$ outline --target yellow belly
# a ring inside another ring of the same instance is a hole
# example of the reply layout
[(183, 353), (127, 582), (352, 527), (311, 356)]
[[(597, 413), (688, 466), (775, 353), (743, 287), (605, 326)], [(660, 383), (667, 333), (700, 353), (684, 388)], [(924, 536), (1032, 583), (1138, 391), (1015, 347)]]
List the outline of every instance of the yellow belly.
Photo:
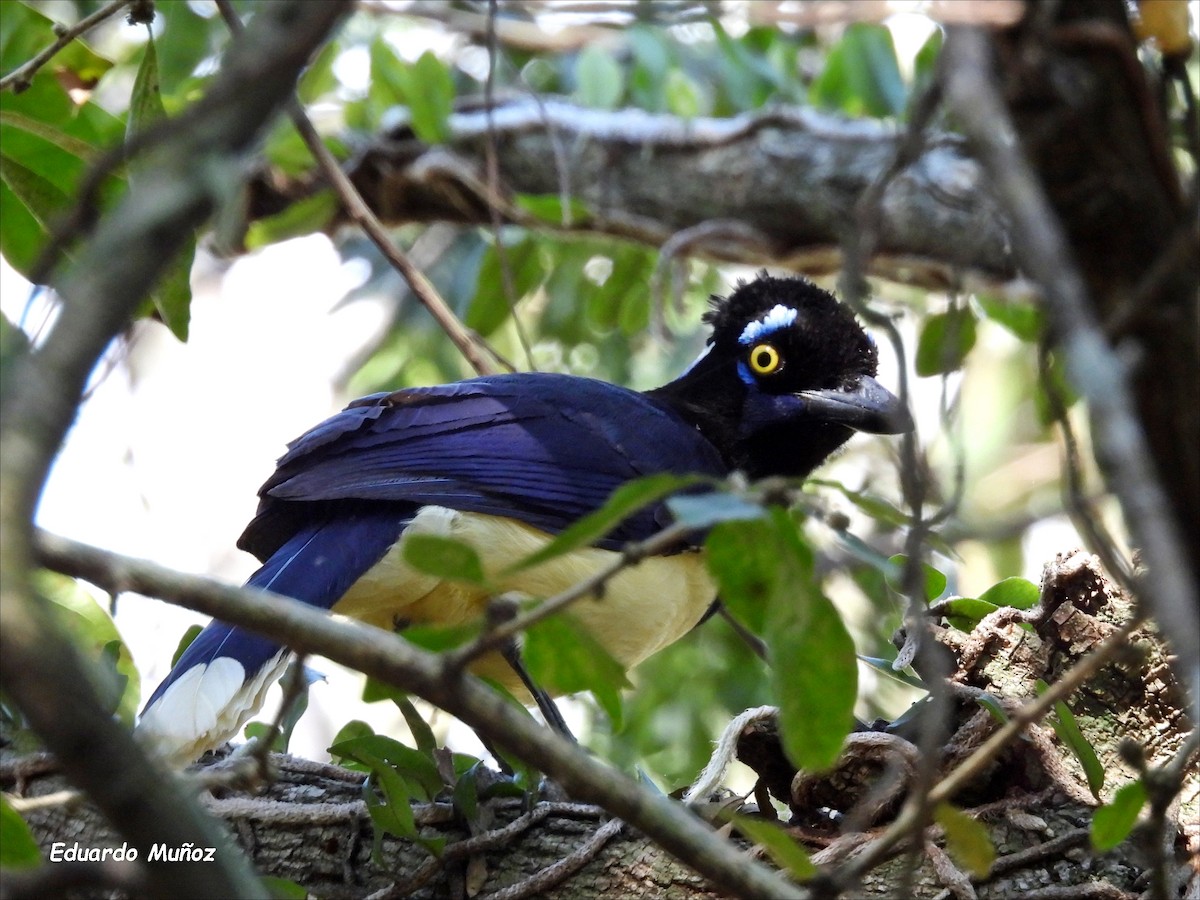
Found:
[[(549, 597), (571, 587), (617, 559), (617, 552), (587, 547), (528, 570), (502, 577), (500, 573), (514, 562), (540, 549), (552, 539), (549, 534), (510, 519), (425, 506), (386, 555), (360, 578), (333, 608), (334, 612), (392, 630), (397, 622), (456, 626), (481, 619), (493, 594), (468, 584), (447, 581), (419, 572), (403, 561), (403, 549), (407, 539), (414, 534), (445, 536), (470, 544), (479, 556), (487, 579), (499, 593), (513, 592), (533, 598)], [(650, 557), (610, 578), (601, 597), (583, 597), (569, 608), (572, 614), (627, 670), (682, 636), (697, 623), (716, 596), (701, 552), (686, 552), (667, 557)], [(512, 670), (496, 656), (482, 658), (472, 671), (496, 679), (520, 697), (527, 696)]]

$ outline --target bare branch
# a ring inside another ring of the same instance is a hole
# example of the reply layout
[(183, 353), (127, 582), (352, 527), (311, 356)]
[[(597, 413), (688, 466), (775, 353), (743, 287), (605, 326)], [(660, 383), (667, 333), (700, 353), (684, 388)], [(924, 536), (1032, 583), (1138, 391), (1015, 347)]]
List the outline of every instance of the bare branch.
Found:
[[(423, 305), (477, 373), (481, 375), (494, 373), (496, 369), (478, 351), (486, 345), (479, 336), (471, 333), (452, 311), (433, 285), (394, 242), (341, 168), (340, 164), (326, 146), (297, 99), (293, 97), (287, 102), (287, 112), (304, 143), (317, 162), (322, 174), (340, 200), (345, 213), (367, 236), (392, 266), (404, 279), (418, 300)], [(217, 0), (218, 8), (229, 29), (237, 36), (244, 27), (228, 0)]]
[[(841, 263), (842, 235), (855, 224), (855, 203), (893, 159), (901, 136), (894, 126), (874, 121), (846, 119), (806, 109), (781, 107), (727, 119), (683, 119), (633, 110), (605, 111), (582, 108), (560, 100), (508, 100), (489, 110), (459, 111), (449, 118), (450, 140), (434, 148), (419, 142), (406, 126), (394, 128), (361, 154), (348, 173), (385, 224), (442, 220), (486, 225), (497, 208), (505, 221), (567, 234), (600, 234), (660, 246), (677, 233), (712, 220), (738, 220), (761, 239), (707, 243), (699, 248), (710, 257), (756, 265), (776, 264), (811, 273), (835, 271)], [(869, 273), (929, 287), (944, 287), (960, 280), (993, 286), (1015, 277), (1001, 220), (989, 198), (978, 166), (967, 157), (960, 140), (942, 134), (928, 139), (924, 153), (891, 180), (882, 198), (878, 240)], [(571, 196), (586, 211), (567, 224), (536, 218), (518, 205), (519, 195), (560, 196), (562, 168), (571, 173)], [(316, 189), (314, 180), (278, 184), (274, 176), (257, 180), (250, 215), (267, 216)], [(493, 122), (503, 194), (487, 188), (486, 161), (489, 121)], [(713, 191), (714, 177), (728, 187)]]
[(31, 59), (0, 79), (0, 90), (11, 88), (17, 94), (28, 88), (38, 70), (70, 43), (132, 3), (134, 0), (114, 0), (70, 27), (55, 25), (56, 40)]

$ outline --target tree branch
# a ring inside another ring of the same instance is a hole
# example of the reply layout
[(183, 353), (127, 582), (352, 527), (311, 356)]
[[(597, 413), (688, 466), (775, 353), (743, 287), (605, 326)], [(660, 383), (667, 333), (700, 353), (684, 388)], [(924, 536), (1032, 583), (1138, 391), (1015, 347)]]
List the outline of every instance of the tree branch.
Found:
[(82, 19), (73, 26), (65, 27), (56, 23), (54, 27), (57, 39), (32, 58), (0, 79), (0, 90), (11, 88), (15, 93), (20, 93), (29, 87), (38, 70), (70, 43), (132, 3), (134, 0), (114, 0)]
[(41, 532), (36, 543), (39, 561), (48, 568), (93, 582), (113, 592), (133, 591), (159, 597), (270, 637), (300, 652), (316, 653), (422, 697), (505, 747), (558, 782), (574, 798), (598, 804), (647, 834), (672, 855), (713, 881), (719, 888), (744, 897), (805, 897), (808, 893), (744, 855), (680, 805), (640, 785), (590, 757), (577, 746), (540, 725), (471, 675), (457, 675), (441, 657), (421, 650), (384, 631), (357, 622), (338, 620), (297, 601), (255, 590), (224, 585), (206, 578), (181, 574), (146, 561), (136, 560)]
[(985, 32), (966, 29), (953, 31), (946, 45), (946, 99), (975, 147), (995, 193), (1012, 223), (1014, 250), (1022, 266), (1041, 286), (1058, 344), (1063, 348), (1072, 381), (1088, 402), (1099, 459), (1104, 460), (1108, 481), (1121, 503), (1129, 527), (1147, 565), (1139, 575), (1139, 595), (1175, 648), (1179, 682), (1190, 690), (1192, 721), (1200, 721), (1200, 604), (1190, 562), (1169, 511), (1173, 508), (1155, 473), (1150, 448), (1134, 408), (1125, 368), (1106, 342), (1061, 227), (1026, 158), (992, 74), (991, 47)]
[[(714, 258), (751, 264), (777, 264), (808, 272), (834, 271), (840, 264), (843, 232), (854, 225), (856, 202), (891, 161), (902, 135), (892, 126), (868, 120), (849, 120), (807, 109), (781, 108), (726, 119), (681, 119), (634, 110), (608, 111), (585, 109), (560, 100), (508, 100), (491, 110), (503, 194), (487, 189), (486, 160), (489, 115), (486, 110), (456, 112), (450, 118), (448, 143), (435, 147), (424, 145), (403, 125), (381, 136), (348, 170), (357, 187), (385, 224), (442, 220), (486, 225), (497, 207), (506, 221), (568, 234), (601, 234), (660, 246), (677, 233), (715, 220), (743, 222), (747, 233), (729, 241), (721, 232), (693, 242), (694, 250)], [(989, 198), (979, 167), (967, 157), (959, 140), (944, 135), (931, 138), (923, 155), (893, 178), (882, 198), (878, 242), (870, 273), (940, 289), (963, 278), (994, 285), (1015, 276), (1001, 219)], [(572, 198), (587, 209), (566, 223), (536, 218), (518, 205), (519, 195), (560, 195), (560, 169), (570, 170)], [(250, 215), (267, 216), (316, 189), (316, 178), (277, 186), (274, 175), (257, 180)], [(714, 178), (729, 187), (713, 191)]]
[[(278, 4), (265, 7), (243, 40), (233, 42), (207, 95), (161, 135), (157, 157), (144, 169), (139, 186), (110, 213), (61, 281), (62, 312), (43, 344), (20, 362), (0, 423), (0, 680), (75, 783), (89, 794), (123, 834), (139, 848), (158, 843), (227, 847), (224, 836), (167, 774), (145, 756), (96, 699), (85, 662), (34, 594), (30, 577), (32, 514), (52, 457), (73, 418), (88, 375), (105, 346), (123, 326), (189, 234), (212, 210), (222, 182), (239, 175), (239, 158), (293, 88), (298, 72), (348, 7), (347, 1), (316, 4)], [(215, 896), (259, 896), (263, 891), (243, 857), (232, 851), (217, 853), (218, 864), (147, 864), (146, 871), (153, 893), (167, 895), (185, 885), (191, 893)]]

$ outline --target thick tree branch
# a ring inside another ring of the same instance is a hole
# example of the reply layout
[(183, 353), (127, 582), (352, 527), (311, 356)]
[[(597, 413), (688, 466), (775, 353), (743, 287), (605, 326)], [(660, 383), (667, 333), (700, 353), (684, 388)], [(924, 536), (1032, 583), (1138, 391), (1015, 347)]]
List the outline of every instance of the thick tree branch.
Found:
[[(139, 184), (102, 223), (59, 284), (64, 308), (44, 343), (21, 362), (0, 425), (0, 680), (75, 782), (90, 795), (124, 835), (139, 848), (160, 842), (225, 847), (223, 836), (156, 763), (150, 763), (94, 696), (83, 660), (33, 593), (30, 576), (32, 513), (53, 456), (73, 418), (88, 375), (106, 345), (123, 326), (187, 237), (209, 214), (225, 180), (238, 177), (241, 156), (292, 89), (303, 64), (350, 5), (344, 1), (315, 4), (274, 4), (264, 8), (243, 40), (233, 42), (208, 94), (162, 135), (155, 158), (144, 168)], [(254, 896), (262, 891), (241, 856), (225, 851), (217, 864), (149, 864), (146, 870), (154, 893), (166, 895), (186, 884), (190, 892), (214, 896)]]
[(382, 630), (351, 621), (337, 620), (297, 601), (252, 589), (227, 586), (209, 579), (178, 573), (146, 561), (136, 560), (40, 532), (37, 544), (38, 560), (48, 568), (85, 579), (114, 592), (133, 591), (162, 598), (262, 634), (301, 652), (316, 653), (416, 694), (443, 709), (553, 778), (574, 798), (600, 805), (650, 836), (666, 850), (728, 892), (745, 897), (804, 897), (807, 893), (744, 855), (678, 804), (635, 783), (585, 754), (579, 747), (538, 724), (472, 676), (460, 674), (441, 657), (421, 650)]
[[(746, 231), (730, 241), (721, 232), (690, 242), (693, 250), (713, 258), (755, 264), (773, 263), (812, 273), (838, 269), (844, 232), (855, 226), (855, 204), (893, 158), (903, 133), (894, 126), (874, 121), (845, 119), (807, 109), (779, 108), (728, 119), (682, 119), (630, 110), (610, 112), (581, 108), (562, 101), (511, 100), (495, 107), (492, 117), (503, 194), (486, 188), (487, 111), (462, 111), (450, 117), (450, 140), (434, 148), (419, 142), (405, 125), (393, 128), (351, 164), (349, 173), (378, 216), (387, 223), (445, 220), (486, 225), (497, 207), (505, 220), (567, 233), (598, 233), (659, 246), (678, 233), (714, 221), (739, 221)], [(882, 198), (876, 252), (870, 263), (870, 273), (935, 289), (956, 283), (963, 277), (992, 284), (1015, 276), (1002, 221), (990, 200), (978, 166), (967, 157), (959, 140), (943, 136), (931, 139), (923, 155), (893, 178)], [(273, 177), (258, 180), (250, 215), (270, 215), (318, 186), (316, 175), (310, 181), (279, 186)], [(518, 205), (517, 195), (565, 195), (587, 208), (582, 215), (565, 212), (566, 222), (539, 220)]]

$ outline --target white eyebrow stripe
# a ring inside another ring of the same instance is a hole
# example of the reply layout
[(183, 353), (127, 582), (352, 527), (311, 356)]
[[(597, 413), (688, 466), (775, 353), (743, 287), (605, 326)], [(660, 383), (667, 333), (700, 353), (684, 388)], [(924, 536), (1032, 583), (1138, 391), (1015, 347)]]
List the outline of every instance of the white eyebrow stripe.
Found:
[(796, 309), (778, 304), (760, 318), (751, 322), (745, 327), (738, 340), (741, 345), (749, 345), (761, 337), (775, 332), (794, 324), (798, 314)]

